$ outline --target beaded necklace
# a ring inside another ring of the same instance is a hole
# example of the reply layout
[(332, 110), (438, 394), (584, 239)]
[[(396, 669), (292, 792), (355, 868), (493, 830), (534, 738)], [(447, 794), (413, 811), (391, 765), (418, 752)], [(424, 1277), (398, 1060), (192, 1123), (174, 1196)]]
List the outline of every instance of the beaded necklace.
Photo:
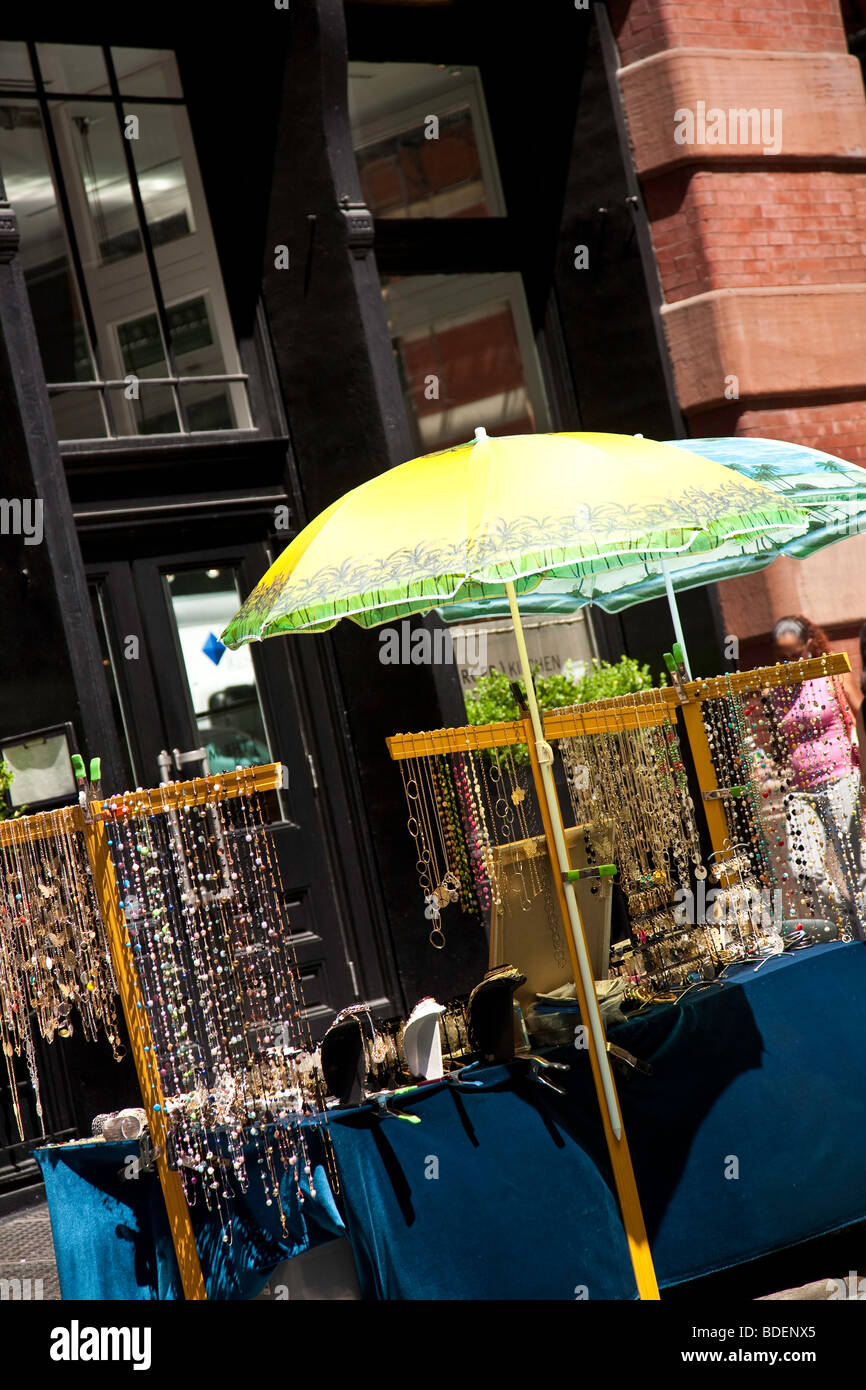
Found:
[[(222, 1217), (224, 1243), (230, 1243), (233, 1188), (246, 1189), (250, 1150), (256, 1158), (268, 1205), (277, 1204), (284, 1230), (287, 1218), (280, 1199), (280, 1174), (288, 1172), (315, 1194), (304, 1124), (325, 1108), (320, 1082), (308, 1059), (311, 1048), (290, 929), (282, 907), (282, 890), (259, 795), (242, 780), (242, 795), (226, 801), (219, 781), (197, 795), (194, 804), (167, 810), (150, 799), (149, 814), (133, 810), (123, 797), (113, 801), (109, 840), (163, 1092), (172, 1148), (191, 1205), (200, 1197)], [(325, 1144), (326, 1164), (335, 1175), (330, 1146)]]
[(38, 1119), (44, 1122), (33, 1029), (48, 1042), (56, 1036), (69, 1037), (78, 1022), (85, 1037), (92, 1040), (104, 1031), (117, 1058), (123, 1054), (115, 1008), (115, 986), (107, 941), (98, 910), (84, 838), (80, 831), (69, 829), (67, 809), (30, 815), (12, 823), (15, 839), (0, 848), (0, 1037), (19, 1134), (23, 1140), (22, 1115), (13, 1067), (16, 1055), (26, 1061)]

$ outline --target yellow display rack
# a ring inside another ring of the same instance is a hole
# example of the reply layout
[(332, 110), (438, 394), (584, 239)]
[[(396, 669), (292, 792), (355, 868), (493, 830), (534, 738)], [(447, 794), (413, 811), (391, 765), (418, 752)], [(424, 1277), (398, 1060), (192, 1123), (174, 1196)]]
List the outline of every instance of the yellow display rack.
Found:
[(0, 845), (8, 847), (71, 832), (83, 834), (108, 942), (149, 1129), (185, 1298), (196, 1302), (208, 1298), (180, 1174), (167, 1166), (168, 1138), (165, 1104), (145, 1006), (132, 963), (132, 952), (111, 856), (106, 827), (119, 816), (152, 816), (196, 805), (216, 804), (224, 800), (282, 788), (288, 785), (284, 765), (275, 763), (187, 780), (90, 802), (86, 810), (80, 804), (0, 822)]
[[(722, 800), (705, 798), (704, 793), (719, 790), (700, 707), (705, 700), (792, 684), (823, 676), (838, 676), (851, 669), (845, 653), (692, 681), (676, 680), (674, 685), (548, 712), (542, 720), (546, 740), (673, 724), (681, 711), (701, 793), (713, 850), (722, 855), (731, 847), (730, 831)], [(557, 865), (555, 832), (544, 791), (532, 722), (528, 714), (516, 720), (395, 735), (385, 741), (394, 761), (523, 744), (527, 747), (551, 865)], [(593, 1078), (639, 1296), (643, 1299), (659, 1299), (658, 1288), (618, 1098), (619, 1136), (613, 1131), (604, 1094), (598, 1054), (590, 1028), (586, 1033)], [(589, 1017), (561, 876), (554, 873), (559, 908), (569, 949), (582, 1019)], [(560, 833), (565, 833), (560, 810)]]

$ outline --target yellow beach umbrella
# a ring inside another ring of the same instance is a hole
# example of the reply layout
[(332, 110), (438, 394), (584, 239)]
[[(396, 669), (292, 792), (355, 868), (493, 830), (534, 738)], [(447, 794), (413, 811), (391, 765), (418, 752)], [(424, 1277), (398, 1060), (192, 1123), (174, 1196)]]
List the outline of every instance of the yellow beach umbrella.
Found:
[(662, 573), (667, 567), (709, 552), (719, 558), (760, 550), (803, 533), (809, 521), (787, 498), (724, 466), (681, 449), (642, 438), (603, 434), (552, 434), (491, 438), (481, 429), (471, 443), (409, 461), (369, 480), (333, 503), (295, 538), (259, 583), (222, 636), (228, 646), (290, 632), (327, 630), (344, 617), (370, 627), (444, 604), (506, 595), (509, 582), (519, 594), (531, 591), (545, 577), (567, 577), (588, 600), (620, 588), (625, 572)]

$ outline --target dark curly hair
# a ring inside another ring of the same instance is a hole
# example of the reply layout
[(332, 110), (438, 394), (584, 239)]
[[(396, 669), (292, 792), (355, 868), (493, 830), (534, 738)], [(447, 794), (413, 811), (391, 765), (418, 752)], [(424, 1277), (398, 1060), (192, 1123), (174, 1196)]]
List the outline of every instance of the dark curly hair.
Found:
[(861, 628), (859, 636), (859, 642), (861, 662), (861, 674), (860, 683), (862, 692), (866, 697), (866, 621)]
[[(792, 627), (796, 629), (798, 637), (807, 650), (809, 656), (814, 657), (829, 654), (830, 648), (827, 636), (823, 629), (814, 624), (808, 619), (801, 615), (787, 615), (778, 620), (773, 629), (773, 640), (777, 641), (785, 627)], [(864, 632), (861, 632), (861, 653), (864, 646), (866, 627), (864, 624)]]

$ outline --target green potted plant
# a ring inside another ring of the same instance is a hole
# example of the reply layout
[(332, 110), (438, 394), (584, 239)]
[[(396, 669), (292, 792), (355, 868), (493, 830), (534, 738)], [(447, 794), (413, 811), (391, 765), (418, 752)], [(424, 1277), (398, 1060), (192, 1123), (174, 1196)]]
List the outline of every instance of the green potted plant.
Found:
[(9, 804), (5, 794), (13, 781), (14, 773), (9, 764), (4, 761), (0, 760), (0, 820), (16, 818), (20, 815), (20, 811), (14, 811)]
[[(649, 666), (623, 655), (616, 664), (595, 659), (583, 670), (568, 662), (562, 672), (544, 676), (534, 673), (539, 708), (543, 713), (549, 710), (652, 688), (653, 682)], [(479, 679), (465, 697), (467, 716), (469, 724), (483, 724), (519, 718), (519, 710), (511, 690), (511, 683), (506, 675), (495, 670)], [(528, 764), (529, 756), (526, 744), (516, 744), (511, 749), (516, 765)], [(500, 750), (490, 749), (484, 753), (489, 762), (498, 762), (501, 755)]]

